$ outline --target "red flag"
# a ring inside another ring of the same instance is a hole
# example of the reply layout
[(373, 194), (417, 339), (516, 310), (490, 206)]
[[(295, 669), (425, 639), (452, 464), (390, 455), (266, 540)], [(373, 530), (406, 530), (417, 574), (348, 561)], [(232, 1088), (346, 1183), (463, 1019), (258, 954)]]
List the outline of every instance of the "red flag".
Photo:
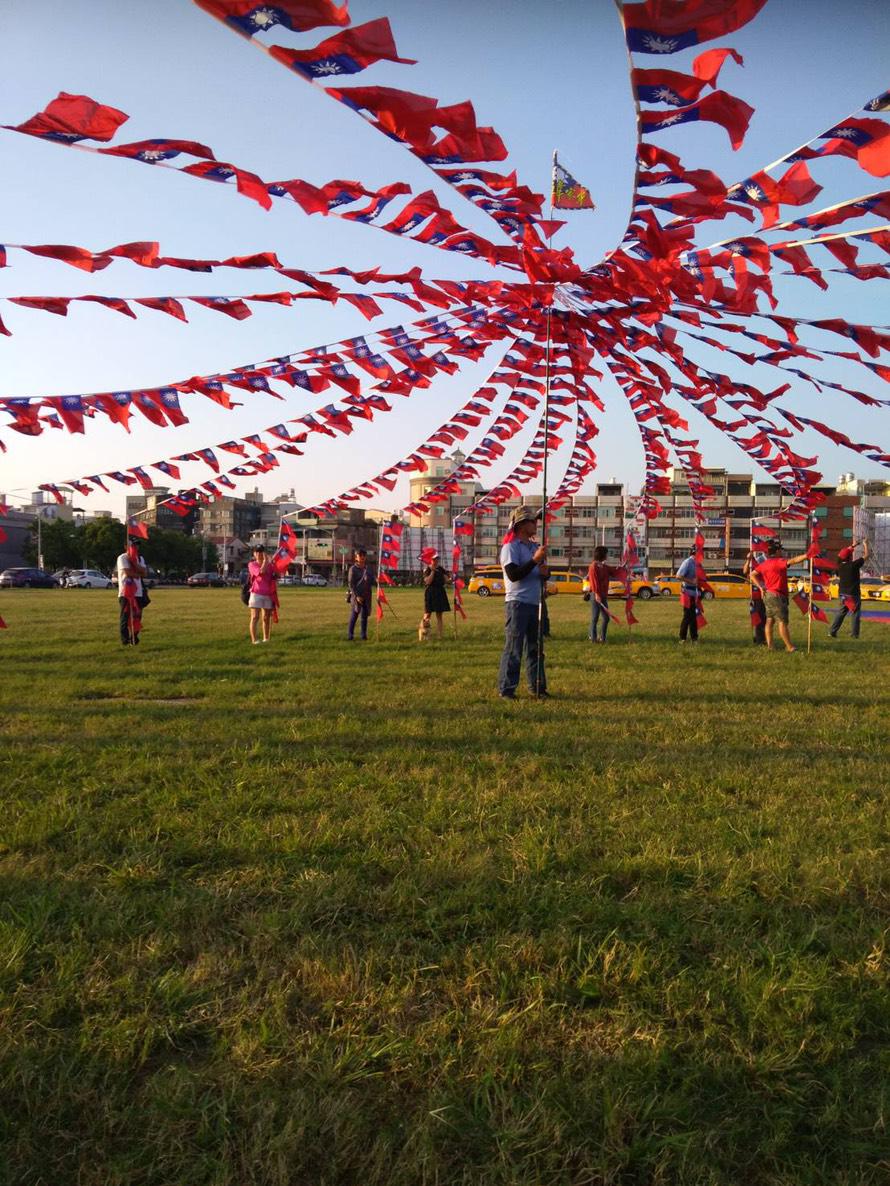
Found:
[(694, 75), (703, 81), (706, 85), (715, 86), (718, 75), (727, 57), (731, 56), (739, 66), (744, 66), (744, 60), (738, 52), (730, 48), (721, 48), (706, 51), (695, 58), (692, 66)]
[(40, 309), (62, 316), (67, 316), (68, 308), (71, 298), (53, 297), (9, 297), (10, 302), (27, 308)]
[(147, 540), (149, 538), (147, 526), (142, 522), (131, 516), (127, 522), (127, 528), (129, 536)]
[(645, 0), (645, 2), (624, 5), (623, 16), (629, 48), (634, 52), (653, 53), (671, 53), (733, 32), (754, 19), (767, 0), (683, 0), (682, 4), (673, 0)]
[(888, 126), (887, 133), (874, 139), (869, 143), (862, 146), (856, 154), (860, 167), (873, 176), (884, 177), (890, 175), (890, 126)]
[(348, 3), (338, 6), (330, 0), (275, 0), (267, 5), (259, 5), (256, 0), (195, 0), (199, 7), (218, 19), (230, 24), (244, 34), (252, 36), (257, 32), (278, 24), (294, 31), (304, 32), (325, 25), (349, 25)]
[(72, 141), (90, 139), (106, 142), (112, 138), (118, 128), (129, 118), (127, 114), (115, 108), (100, 104), (87, 96), (60, 92), (56, 99), (50, 102), (44, 110), (13, 129), (31, 135)]
[(356, 73), (377, 62), (385, 60), (405, 64), (416, 64), (416, 60), (399, 58), (388, 19), (380, 18), (358, 26), (353, 26), (323, 41), (310, 50), (295, 50), (279, 46), (268, 47), (270, 55), (308, 78), (323, 78), (335, 75)]
[(22, 249), (34, 255), (56, 259), (88, 272), (92, 272), (107, 267), (110, 261), (83, 248), (67, 245), (23, 245)]

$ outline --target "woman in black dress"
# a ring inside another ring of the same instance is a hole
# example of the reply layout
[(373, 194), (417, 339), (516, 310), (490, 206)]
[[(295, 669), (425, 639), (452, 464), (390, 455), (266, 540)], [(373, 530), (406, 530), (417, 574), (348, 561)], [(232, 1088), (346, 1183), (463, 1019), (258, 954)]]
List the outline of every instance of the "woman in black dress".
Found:
[(424, 590), (424, 615), (423, 622), (428, 629), (432, 614), (435, 613), (437, 620), (437, 635), (440, 640), (443, 636), (443, 614), (450, 612), (450, 605), (445, 586), (446, 582), (446, 571), (440, 567), (438, 554), (433, 554), (430, 559), (429, 565), (425, 568), (423, 576)]

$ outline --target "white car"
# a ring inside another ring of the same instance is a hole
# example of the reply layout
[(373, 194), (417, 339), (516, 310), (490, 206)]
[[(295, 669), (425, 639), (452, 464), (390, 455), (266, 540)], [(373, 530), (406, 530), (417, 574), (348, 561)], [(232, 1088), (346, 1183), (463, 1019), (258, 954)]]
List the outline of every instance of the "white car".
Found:
[(117, 585), (116, 583), (97, 570), (84, 569), (80, 570), (71, 570), (67, 576), (66, 588), (99, 588), (106, 589)]
[(305, 586), (326, 587), (328, 583), (326, 578), (322, 576), (313, 574), (309, 574), (303, 577), (302, 584)]

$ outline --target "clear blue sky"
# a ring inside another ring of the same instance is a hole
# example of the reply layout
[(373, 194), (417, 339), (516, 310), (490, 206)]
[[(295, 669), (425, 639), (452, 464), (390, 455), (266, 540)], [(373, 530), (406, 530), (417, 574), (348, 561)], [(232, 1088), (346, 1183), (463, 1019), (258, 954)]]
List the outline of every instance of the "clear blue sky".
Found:
[[(500, 242), (496, 227), (442, 185), (418, 161), (185, 0), (6, 0), (0, 13), (4, 58), (0, 123), (19, 123), (63, 90), (87, 95), (130, 113), (119, 142), (158, 136), (195, 139), (268, 180), (300, 176), (317, 184), (342, 176), (374, 186), (405, 179), (415, 191), (435, 187), (462, 221)], [(609, 0), (433, 0), (427, 3), (351, 1), (353, 24), (388, 14), (402, 55), (419, 59), (415, 67), (380, 64), (349, 82), (402, 87), (453, 102), (472, 98), (480, 121), (500, 131), (521, 181), (546, 193), (552, 149), (595, 196), (597, 212), (571, 214), (557, 245), (571, 244), (582, 264), (593, 263), (619, 239), (626, 225), (633, 169), (634, 129), (623, 36)], [(307, 217), (288, 203), (267, 212), (228, 188), (118, 159), (97, 157), (10, 133), (1, 133), (0, 243), (72, 243), (95, 250), (130, 240), (157, 239), (164, 254), (212, 258), (275, 249), (284, 264), (307, 269), (422, 266), (429, 277), (491, 277), (486, 265), (337, 220)], [(14, 336), (0, 340), (0, 391), (26, 396), (145, 387), (249, 363), (404, 320), (393, 313), (368, 323), (347, 306), (261, 307), (242, 324), (194, 306), (188, 326), (146, 309), (133, 321), (97, 306), (72, 306), (67, 319), (0, 303), (0, 313)], [(744, 70), (728, 63), (720, 84), (757, 108), (746, 142), (733, 154), (722, 129), (702, 123), (665, 132), (657, 142), (732, 182), (817, 134), (890, 85), (890, 12), (885, 0), (771, 0), (755, 22), (713, 45), (732, 45), (746, 57)], [(191, 424), (178, 430), (157, 430), (135, 412), (132, 434), (97, 419), (82, 438), (49, 430), (34, 440), (0, 429), (9, 452), (0, 459), (0, 491), (31, 491), (40, 483), (151, 462), (251, 432), (312, 409), (322, 399), (245, 397), (245, 407), (229, 414), (198, 395), (185, 397)], [(305, 458), (288, 459), (260, 485), (269, 495), (292, 486), (304, 504), (335, 494), (397, 461), (455, 409), (484, 375), (469, 369), (356, 429), (351, 439), (315, 437)], [(150, 271), (121, 262), (94, 276), (10, 250), (8, 267), (0, 272), (0, 296), (100, 294), (118, 296), (249, 293), (288, 286), (276, 273)], [(804, 316), (837, 316), (877, 324), (889, 321), (890, 282), (838, 278), (824, 297), (803, 280), (777, 281), (783, 313)], [(639, 442), (622, 397), (606, 382), (597, 480), (617, 478), (637, 487), (643, 473)], [(890, 444), (890, 411), (868, 412), (849, 399), (820, 396), (805, 386), (786, 402), (861, 439)], [(813, 173), (826, 186), (823, 204), (887, 187), (843, 160)], [(887, 472), (813, 436), (804, 440), (830, 481), (847, 468), (872, 476)], [(710, 464), (751, 468), (739, 451), (693, 415), (691, 426)], [(879, 382), (853, 366), (837, 371), (838, 380), (884, 396)], [(283, 45), (310, 46), (333, 30), (300, 37), (278, 27), (266, 39)], [(77, 504), (122, 509), (122, 488)], [(203, 465), (184, 466), (183, 480), (193, 484), (212, 476)], [(690, 52), (641, 64), (689, 68)], [(703, 243), (735, 232), (731, 222), (705, 227)], [(745, 376), (772, 388), (775, 371)]]

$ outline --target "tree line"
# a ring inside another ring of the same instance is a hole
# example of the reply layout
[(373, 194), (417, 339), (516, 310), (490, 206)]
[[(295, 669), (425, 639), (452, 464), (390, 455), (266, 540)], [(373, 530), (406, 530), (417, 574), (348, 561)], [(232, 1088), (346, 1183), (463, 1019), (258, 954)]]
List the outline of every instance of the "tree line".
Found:
[[(115, 570), (117, 558), (126, 547), (126, 531), (122, 521), (108, 517), (102, 517), (79, 523), (62, 520), (42, 521), (40, 531), (44, 565), (48, 572), (66, 568), (94, 568), (110, 574)], [(218, 555), (216, 545), (178, 531), (148, 526), (149, 539), (139, 541), (139, 550), (145, 561), (164, 578), (181, 578), (204, 568), (211, 571), (217, 569)], [(31, 527), (31, 538), (25, 549), (25, 562), (34, 565), (38, 563), (38, 526), (36, 520)]]

